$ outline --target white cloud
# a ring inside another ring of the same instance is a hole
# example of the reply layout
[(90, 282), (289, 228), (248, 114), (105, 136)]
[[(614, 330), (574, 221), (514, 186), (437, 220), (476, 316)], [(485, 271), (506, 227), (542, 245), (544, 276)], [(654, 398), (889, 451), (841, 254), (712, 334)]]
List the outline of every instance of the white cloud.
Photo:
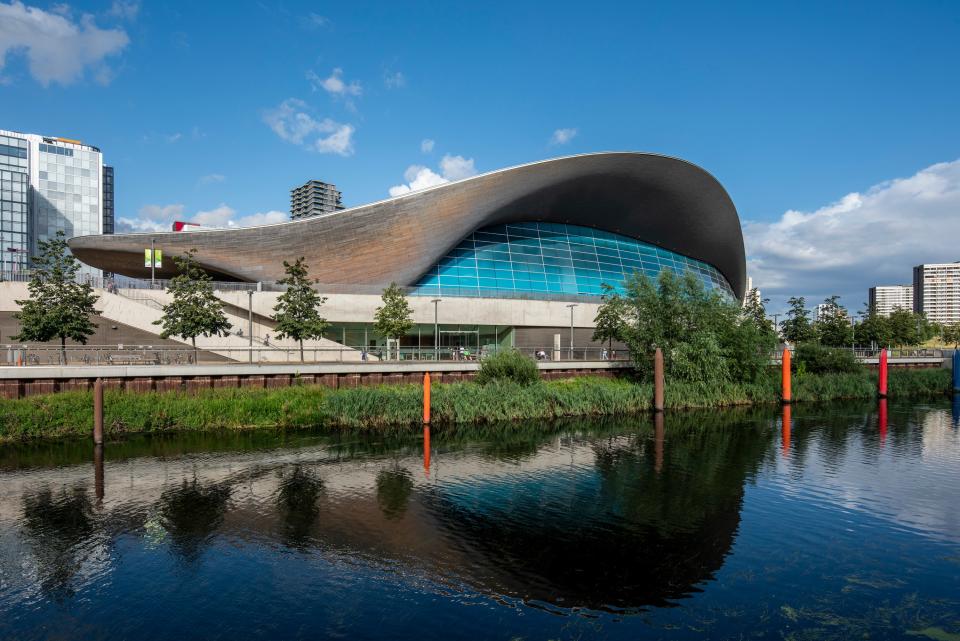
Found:
[(123, 29), (99, 29), (90, 14), (83, 15), (78, 23), (62, 13), (48, 12), (35, 7), (28, 7), (18, 0), (9, 4), (0, 4), (0, 72), (4, 68), (8, 53), (24, 53), (31, 75), (44, 86), (54, 83), (65, 85), (76, 81), (81, 78), (88, 67), (94, 68), (94, 79), (100, 82), (108, 82), (111, 75), (106, 69), (105, 58), (119, 53), (129, 44), (129, 38)]
[(384, 84), (387, 89), (395, 89), (404, 87), (406, 84), (406, 79), (403, 73), (399, 71), (393, 72), (388, 71), (384, 75)]
[(224, 182), (226, 178), (224, 175), (218, 174), (209, 174), (201, 177), (198, 182), (204, 185)]
[(137, 219), (118, 218), (117, 232), (158, 232), (171, 231), (173, 221), (192, 222), (201, 225), (212, 227), (237, 228), (278, 223), (289, 220), (289, 215), (285, 212), (274, 210), (239, 216), (237, 210), (222, 202), (218, 207), (204, 211), (199, 211), (192, 215), (186, 214), (183, 204), (159, 205), (147, 205), (141, 208)]
[(445, 155), (440, 162), (440, 175), (429, 168), (421, 165), (412, 165), (407, 168), (404, 174), (405, 184), (398, 185), (390, 187), (389, 194), (393, 197), (476, 175), (476, 171), (473, 159), (466, 159), (461, 156)]
[(114, 0), (109, 11), (107, 13), (108, 16), (129, 21), (133, 21), (137, 18), (140, 8), (140, 2), (135, 0), (130, 1), (120, 0)]
[(175, 143), (179, 141), (182, 137), (182, 133), (178, 132), (174, 132), (176, 133), (166, 135), (164, 136), (165, 140), (169, 143)]
[(184, 206), (180, 204), (171, 204), (169, 205), (147, 205), (141, 208), (136, 219), (121, 217), (117, 219), (116, 231), (121, 233), (132, 232), (153, 232), (170, 231), (172, 222), (183, 219)]
[(420, 146), (422, 153), (431, 153), (433, 150), (435, 145), (435, 141), (431, 139), (423, 139)]
[(562, 128), (554, 131), (551, 137), (550, 142), (551, 145), (561, 145), (569, 143), (577, 135), (578, 131), (576, 128)]
[(362, 87), (358, 81), (352, 81), (348, 83), (343, 80), (343, 70), (340, 68), (335, 68), (329, 77), (323, 79), (311, 70), (306, 73), (306, 77), (310, 82), (314, 90), (323, 90), (335, 97), (361, 96), (362, 92)]
[(334, 153), (344, 156), (352, 155), (354, 151), (352, 138), (355, 128), (351, 125), (336, 122), (329, 118), (317, 120), (310, 114), (306, 103), (298, 99), (290, 98), (281, 103), (278, 107), (265, 111), (263, 118), (265, 123), (283, 140), (320, 153)]
[(310, 13), (307, 17), (304, 23), (308, 28), (313, 28), (326, 27), (330, 25), (330, 21), (327, 17), (314, 13)]
[(782, 299), (794, 295), (807, 297), (809, 306), (832, 294), (842, 295), (845, 306), (859, 311), (870, 286), (881, 284), (909, 284), (912, 280), (912, 266), (923, 263), (960, 261), (960, 181), (960, 160), (931, 165), (909, 177), (883, 182), (862, 193), (855, 192), (811, 212), (789, 210), (776, 222), (748, 222), (743, 225), (748, 258), (747, 271), (764, 295), (773, 298), (772, 311), (782, 306)]

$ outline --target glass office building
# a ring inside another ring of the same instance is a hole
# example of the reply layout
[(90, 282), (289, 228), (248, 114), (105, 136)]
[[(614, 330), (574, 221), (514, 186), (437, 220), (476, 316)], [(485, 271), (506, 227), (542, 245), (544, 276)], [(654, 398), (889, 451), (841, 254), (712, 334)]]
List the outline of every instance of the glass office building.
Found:
[(624, 281), (636, 271), (655, 279), (663, 269), (668, 269), (680, 275), (691, 271), (710, 289), (717, 290), (731, 299), (735, 298), (732, 287), (716, 268), (708, 264), (635, 239), (588, 227), (552, 223), (530, 222), (485, 227), (471, 234), (448, 253), (418, 281), (414, 294), (422, 295), (449, 296), (504, 297), (556, 295), (600, 296), (603, 292), (602, 284), (607, 284), (622, 292)]
[(17, 272), (24, 269), (30, 252), (29, 223), (29, 145), (26, 139), (5, 135), (0, 131), (0, 272)]
[[(79, 235), (109, 233), (113, 232), (113, 168), (103, 167), (101, 150), (76, 140), (0, 130), (0, 238), (3, 244), (2, 271), (12, 272), (26, 268), (30, 256), (38, 253), (38, 242), (54, 238), (61, 231), (68, 238)], [(101, 271), (84, 265), (80, 273), (100, 276)]]

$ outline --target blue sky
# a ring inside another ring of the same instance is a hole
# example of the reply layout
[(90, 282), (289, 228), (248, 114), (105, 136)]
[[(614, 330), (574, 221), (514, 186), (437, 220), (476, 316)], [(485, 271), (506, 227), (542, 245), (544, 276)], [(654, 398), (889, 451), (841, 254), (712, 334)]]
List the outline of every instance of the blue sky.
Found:
[[(960, 4), (954, 2), (850, 3), (481, 3), (466, 9), (446, 3), (281, 2), (195, 3), (116, 2), (11, 4), (0, 1), (0, 128), (76, 137), (100, 147), (117, 172), (117, 216), (143, 228), (175, 218), (244, 224), (274, 219), (287, 210), (289, 189), (311, 177), (337, 183), (348, 206), (383, 198), (402, 184), (420, 185), (559, 155), (604, 150), (643, 150), (679, 156), (705, 167), (727, 187), (744, 221), (752, 274), (778, 309), (784, 296), (796, 293), (817, 299), (837, 292), (858, 309), (870, 283), (908, 281), (910, 264), (960, 259), (956, 241), (960, 216)], [(911, 218), (906, 230), (895, 222), (898, 214)]]

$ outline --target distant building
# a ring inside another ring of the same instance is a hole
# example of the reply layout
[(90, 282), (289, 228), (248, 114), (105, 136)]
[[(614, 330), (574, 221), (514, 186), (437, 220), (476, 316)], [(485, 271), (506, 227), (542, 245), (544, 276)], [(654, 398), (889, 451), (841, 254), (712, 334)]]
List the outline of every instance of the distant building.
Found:
[(114, 184), (114, 167), (103, 165), (103, 234), (113, 234), (115, 230)]
[[(3, 244), (0, 259), (0, 270), (15, 271), (26, 268), (30, 256), (37, 253), (39, 241), (52, 239), (61, 231), (68, 237), (113, 233), (113, 182), (111, 168), (109, 189), (105, 184), (103, 158), (100, 149), (72, 139), (0, 130), (0, 238)], [(99, 276), (100, 271), (84, 266), (81, 272)], [(104, 208), (109, 194), (109, 212)], [(109, 220), (109, 230), (104, 226)]]
[(869, 289), (869, 306), (877, 315), (887, 317), (897, 309), (913, 310), (913, 287), (909, 285), (893, 285), (891, 286), (874, 286)]
[(821, 303), (816, 306), (814, 313), (814, 320), (816, 321), (828, 317), (831, 312), (831, 306), (825, 303)]
[(955, 263), (924, 264), (914, 267), (913, 276), (913, 311), (925, 314), (928, 320), (940, 323), (953, 323), (960, 322), (960, 262)]
[(759, 289), (754, 290), (752, 278), (748, 276), (743, 299), (743, 304), (744, 308), (748, 304), (752, 303), (758, 306), (762, 300), (762, 296)]
[(298, 219), (332, 213), (344, 209), (341, 192), (337, 190), (335, 185), (316, 180), (311, 180), (306, 183), (291, 190), (291, 207), (290, 211), (291, 219)]

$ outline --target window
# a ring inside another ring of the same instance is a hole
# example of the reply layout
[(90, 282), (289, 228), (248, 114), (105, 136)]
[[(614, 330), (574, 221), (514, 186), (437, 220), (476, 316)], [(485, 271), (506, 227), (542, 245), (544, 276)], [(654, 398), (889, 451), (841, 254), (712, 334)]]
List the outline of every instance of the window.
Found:
[(643, 242), (608, 232), (571, 225), (531, 222), (492, 226), (478, 230), (466, 238), (420, 279), (413, 294), (463, 296), (497, 293), (506, 296), (543, 293), (600, 296), (604, 282), (621, 290), (625, 279), (637, 271), (654, 278), (665, 268), (680, 274), (691, 271), (705, 283), (708, 289), (718, 289), (731, 299), (735, 297), (727, 281), (710, 265)]

